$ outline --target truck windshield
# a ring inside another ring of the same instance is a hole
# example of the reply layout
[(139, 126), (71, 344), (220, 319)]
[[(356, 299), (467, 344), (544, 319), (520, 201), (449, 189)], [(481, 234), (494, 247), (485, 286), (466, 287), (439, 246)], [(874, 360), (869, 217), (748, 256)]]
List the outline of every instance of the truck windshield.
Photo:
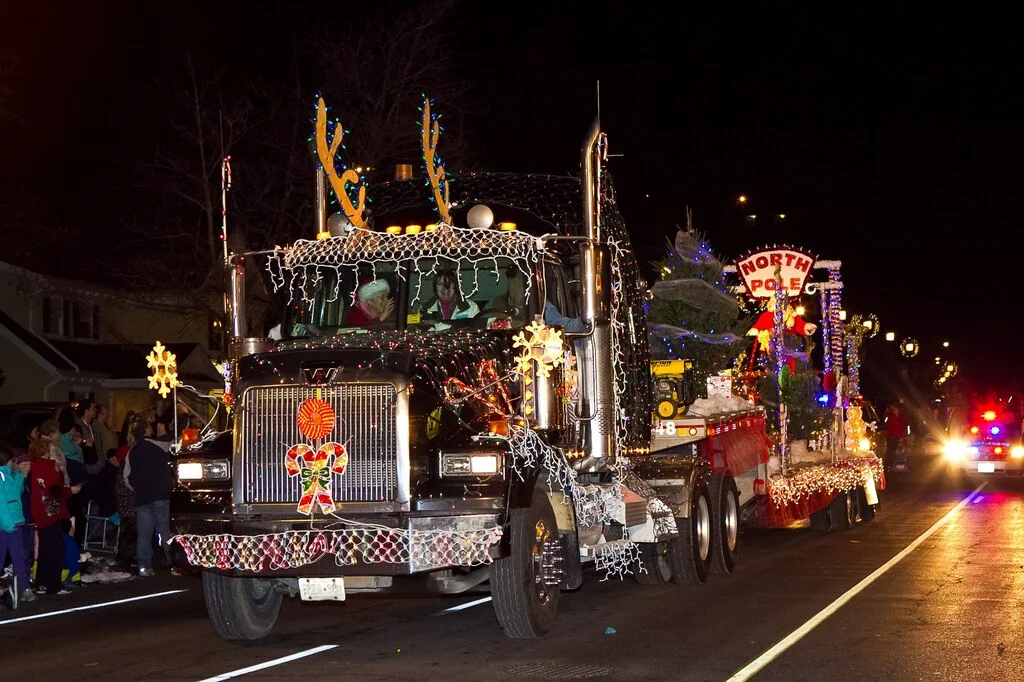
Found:
[[(525, 326), (531, 317), (529, 292), (531, 288), (519, 266), (508, 258), (497, 258), (483, 265), (479, 262), (461, 261), (440, 265), (433, 257), (405, 264), (405, 278), (399, 276), (394, 263), (379, 263), (371, 273), (343, 267), (320, 269), (318, 278), (295, 285), (282, 328), (285, 338), (304, 338), (355, 333), (368, 330), (395, 330), (399, 314), (404, 316), (408, 328), (439, 332), (454, 328), (513, 329)], [(399, 287), (408, 287), (407, 305), (399, 311)]]
[(464, 261), (439, 266), (434, 258), (419, 260), (410, 268), (408, 306), (406, 311), (408, 327), (441, 331), (451, 328), (508, 329), (523, 327), (530, 317), (528, 308), (530, 287), (523, 272), (515, 262), (506, 258), (498, 258), (484, 263)]
[(370, 329), (395, 329), (397, 319), (396, 302), (400, 280), (393, 264), (379, 264), (371, 273), (344, 267), (319, 269), (317, 278), (309, 278), (295, 284), (282, 327), (283, 334), (288, 338), (304, 338), (316, 336), (328, 336)]

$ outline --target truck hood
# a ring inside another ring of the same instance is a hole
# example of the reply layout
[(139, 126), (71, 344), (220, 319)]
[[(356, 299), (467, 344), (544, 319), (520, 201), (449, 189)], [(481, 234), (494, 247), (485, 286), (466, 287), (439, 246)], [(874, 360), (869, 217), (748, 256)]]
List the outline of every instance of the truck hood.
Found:
[[(391, 381), (402, 377), (412, 386), (413, 413), (425, 414), (441, 407), (456, 414), (458, 422), (467, 427), (479, 428), (487, 418), (493, 418), (496, 410), (518, 393), (518, 380), (510, 371), (513, 367), (512, 332), (503, 330), (434, 333), (416, 330), (407, 332), (371, 331), (366, 333), (279, 342), (271, 351), (243, 358), (239, 364), (236, 380), (236, 393), (239, 397), (249, 386), (268, 385), (320, 385), (358, 381)], [(470, 395), (475, 393), (487, 398), (487, 402)]]

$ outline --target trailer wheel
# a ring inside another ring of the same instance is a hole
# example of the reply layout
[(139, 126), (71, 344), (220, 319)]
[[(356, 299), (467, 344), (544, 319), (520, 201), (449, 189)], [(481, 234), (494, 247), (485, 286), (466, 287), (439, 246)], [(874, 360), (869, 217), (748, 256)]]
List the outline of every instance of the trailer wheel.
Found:
[(691, 495), (689, 518), (676, 518), (679, 535), (669, 541), (669, 556), (673, 561), (672, 579), (675, 583), (700, 584), (706, 582), (711, 562), (711, 504), (707, 486), (697, 482)]
[(731, 574), (735, 569), (737, 563), (740, 526), (739, 494), (734, 479), (730, 476), (713, 476), (711, 480), (710, 493), (714, 511), (712, 531), (712, 572), (719, 574)]
[(274, 581), (247, 577), (235, 577), (204, 571), (202, 577), (204, 599), (209, 617), (216, 632), (223, 638), (229, 640), (257, 640), (269, 635), (275, 624), (283, 598), (281, 593), (275, 589)]
[(830, 526), (829, 509), (828, 507), (825, 508), (812, 513), (809, 518), (810, 526), (812, 529), (821, 530), (829, 530)]
[(530, 639), (540, 637), (550, 630), (554, 622), (560, 595), (561, 574), (557, 566), (561, 546), (555, 516), (548, 497), (542, 489), (535, 488), (530, 508), (515, 508), (511, 510), (509, 523), (510, 541), (510, 555), (494, 562), (489, 570), (493, 606), (496, 617), (506, 636), (512, 639)]
[(876, 512), (875, 507), (868, 503), (865, 490), (863, 486), (857, 488), (856, 493), (857, 505), (859, 517), (862, 522), (869, 522), (874, 519)]
[(638, 583), (648, 585), (658, 585), (670, 582), (673, 577), (673, 561), (670, 555), (673, 550), (671, 543), (674, 537), (667, 541), (648, 543), (638, 543), (640, 554), (640, 570), (634, 571), (634, 576)]
[(835, 532), (840, 532), (848, 530), (851, 528), (855, 520), (854, 498), (850, 491), (841, 491), (829, 505), (829, 514), (831, 522), (830, 529)]

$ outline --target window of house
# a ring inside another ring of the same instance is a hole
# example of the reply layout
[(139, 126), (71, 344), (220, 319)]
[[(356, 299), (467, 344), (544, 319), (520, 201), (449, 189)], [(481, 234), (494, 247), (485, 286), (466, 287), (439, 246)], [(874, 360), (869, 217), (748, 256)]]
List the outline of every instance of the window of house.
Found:
[(43, 333), (54, 336), (61, 336), (82, 339), (99, 340), (99, 310), (97, 305), (78, 301), (74, 301), (58, 296), (48, 296), (43, 299)]
[(209, 318), (208, 341), (208, 349), (212, 352), (220, 352), (224, 350), (224, 330), (222, 320), (212, 315)]
[(63, 335), (64, 331), (63, 320), (64, 322), (64, 307), (62, 298), (58, 296), (48, 296), (43, 299), (43, 333), (53, 335)]

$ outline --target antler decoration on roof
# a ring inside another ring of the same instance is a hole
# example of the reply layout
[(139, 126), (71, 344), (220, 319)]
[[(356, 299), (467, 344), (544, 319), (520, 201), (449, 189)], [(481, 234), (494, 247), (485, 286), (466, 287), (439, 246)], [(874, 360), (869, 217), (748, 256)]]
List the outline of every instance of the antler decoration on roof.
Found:
[[(327, 108), (324, 100), (321, 96), (318, 100), (316, 124), (316, 140), (318, 156), (342, 208), (352, 225), (359, 228), (365, 227), (366, 221), (364, 216), (366, 188), (365, 184), (361, 184), (359, 175), (354, 169), (346, 169), (340, 176), (335, 166), (335, 158), (344, 136), (344, 129), (340, 122), (336, 123), (333, 135), (329, 144), (327, 137)], [(354, 186), (358, 185), (358, 203), (354, 206), (346, 188), (350, 184)]]
[(440, 162), (436, 155), (436, 148), (440, 133), (439, 121), (432, 119), (430, 108), (430, 98), (424, 97), (422, 109), (423, 113), (422, 124), (422, 145), (424, 160), (428, 177), (440, 217), (443, 223), (450, 224), (450, 198), (449, 185), (444, 166)]

